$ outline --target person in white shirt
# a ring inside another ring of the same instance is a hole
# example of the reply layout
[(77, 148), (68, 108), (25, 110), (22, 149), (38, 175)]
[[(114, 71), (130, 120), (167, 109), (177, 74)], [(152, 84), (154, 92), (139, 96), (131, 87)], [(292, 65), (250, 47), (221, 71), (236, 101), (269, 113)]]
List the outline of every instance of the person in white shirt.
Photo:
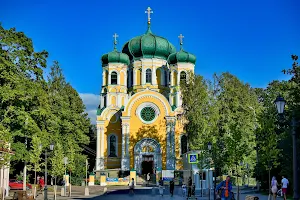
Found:
[(278, 188), (277, 189), (278, 184), (275, 176), (273, 176), (271, 183), (271, 190), (273, 194), (273, 199), (276, 200)]
[(286, 200), (286, 195), (289, 182), (288, 179), (286, 179), (283, 175), (282, 177), (282, 181), (281, 179), (282, 187), (282, 192), (284, 196), (284, 200)]

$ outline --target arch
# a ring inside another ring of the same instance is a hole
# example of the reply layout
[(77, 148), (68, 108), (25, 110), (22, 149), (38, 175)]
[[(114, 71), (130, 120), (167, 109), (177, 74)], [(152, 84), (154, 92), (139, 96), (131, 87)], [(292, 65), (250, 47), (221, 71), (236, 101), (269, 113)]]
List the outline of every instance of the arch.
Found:
[(180, 138), (180, 155), (181, 155), (187, 152), (187, 136), (184, 134), (182, 134)]
[(107, 147), (108, 146), (107, 156), (110, 157), (118, 157), (118, 136), (116, 134), (113, 133), (109, 134), (107, 142), (108, 141)]
[(185, 71), (181, 71), (180, 74), (180, 82), (181, 82), (185, 83), (187, 80), (187, 75)]
[(146, 71), (146, 83), (148, 83), (152, 84), (152, 70), (148, 68)]
[[(153, 155), (155, 165), (159, 168), (161, 169), (162, 167), (161, 146), (159, 142), (154, 139), (150, 138), (143, 138), (135, 144), (134, 149), (134, 168), (136, 169), (137, 173), (141, 173), (141, 167), (143, 156), (144, 155)], [(149, 149), (145, 151), (144, 152), (145, 149)], [(151, 148), (151, 152), (150, 150)]]
[(113, 85), (117, 85), (118, 83), (118, 73), (116, 71), (112, 71), (110, 75), (111, 77), (111, 83), (109, 84)]
[(168, 101), (165, 96), (160, 93), (149, 90), (144, 90), (144, 91), (137, 93), (136, 94), (131, 96), (131, 97), (126, 105), (123, 116), (129, 116), (131, 112), (132, 108), (136, 102), (143, 98), (150, 98), (148, 97), (154, 98), (160, 101), (163, 105), (164, 110), (166, 114), (166, 116), (171, 116), (172, 110), (170, 105)]

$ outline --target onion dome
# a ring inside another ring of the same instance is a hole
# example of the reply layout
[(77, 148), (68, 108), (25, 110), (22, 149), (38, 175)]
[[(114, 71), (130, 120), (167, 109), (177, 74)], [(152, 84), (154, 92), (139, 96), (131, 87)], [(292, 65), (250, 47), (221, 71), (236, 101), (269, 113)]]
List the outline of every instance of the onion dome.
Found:
[(103, 55), (101, 59), (102, 63), (102, 64), (115, 63), (122, 63), (128, 65), (129, 65), (130, 62), (129, 57), (128, 55), (124, 53), (118, 52), (116, 47), (117, 43), (116, 37), (118, 37), (118, 35), (116, 34), (114, 34), (114, 49), (113, 51)]
[(168, 40), (162, 37), (155, 35), (151, 32), (150, 25), (150, 14), (153, 13), (150, 7), (149, 6), (146, 12), (147, 14), (148, 12), (148, 29), (145, 34), (133, 38), (124, 45), (122, 52), (127, 54), (128, 55), (130, 59), (149, 58), (158, 58), (162, 59), (167, 60), (168, 56), (171, 54), (176, 52), (175, 46), (171, 44)]
[(181, 33), (179, 37), (180, 39), (180, 51), (175, 53), (172, 53), (168, 58), (168, 63), (171, 64), (180, 63), (178, 62), (190, 63), (195, 64), (196, 62), (196, 56), (186, 51), (184, 51), (182, 47), (183, 43), (182, 39), (183, 37)]

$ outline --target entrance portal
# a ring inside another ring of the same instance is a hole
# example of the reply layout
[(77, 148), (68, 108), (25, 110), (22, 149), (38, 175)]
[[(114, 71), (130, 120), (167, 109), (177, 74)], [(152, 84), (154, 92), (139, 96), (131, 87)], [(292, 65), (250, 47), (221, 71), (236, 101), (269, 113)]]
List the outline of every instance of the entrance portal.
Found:
[(149, 173), (152, 174), (156, 171), (154, 170), (162, 169), (162, 168), (161, 147), (159, 143), (155, 140), (151, 138), (144, 138), (137, 142), (134, 148), (134, 167), (137, 173), (140, 174), (145, 174)]
[(153, 155), (143, 155), (142, 168), (142, 174), (149, 174), (147, 173), (153, 174), (154, 160)]

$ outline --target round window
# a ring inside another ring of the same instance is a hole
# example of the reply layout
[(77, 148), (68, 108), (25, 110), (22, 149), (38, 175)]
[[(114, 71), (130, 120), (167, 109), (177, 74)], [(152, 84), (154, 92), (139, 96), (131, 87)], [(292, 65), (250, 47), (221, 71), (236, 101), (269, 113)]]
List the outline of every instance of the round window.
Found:
[(150, 107), (144, 107), (141, 111), (141, 117), (144, 121), (149, 122), (155, 119), (156, 114), (154, 108)]

